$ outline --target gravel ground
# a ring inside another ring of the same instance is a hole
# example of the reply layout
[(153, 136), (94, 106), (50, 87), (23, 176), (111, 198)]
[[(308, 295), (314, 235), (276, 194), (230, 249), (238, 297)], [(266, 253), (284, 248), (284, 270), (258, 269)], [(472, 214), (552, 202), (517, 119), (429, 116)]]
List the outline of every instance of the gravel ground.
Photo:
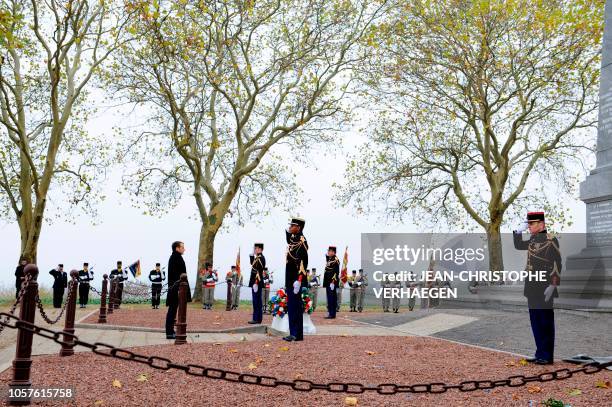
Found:
[[(245, 309), (240, 309), (232, 311), (227, 311), (219, 309), (207, 310), (190, 307), (187, 311), (187, 330), (199, 330), (206, 329), (214, 330), (229, 329), (239, 327), (249, 326), (248, 322), (252, 317), (252, 313)], [(107, 316), (107, 323), (111, 325), (132, 326), (137, 326), (155, 328), (165, 328), (166, 307), (161, 307), (158, 309), (144, 308), (140, 306), (136, 307), (126, 306), (122, 305), (122, 308)], [(327, 313), (317, 311), (310, 315), (315, 325), (353, 325), (358, 323), (346, 318), (339, 314), (335, 320), (330, 320), (324, 319)], [(82, 321), (84, 323), (97, 323), (98, 317), (97, 313)], [(273, 318), (269, 315), (264, 315), (263, 322), (264, 325), (270, 325)]]
[[(308, 338), (303, 342), (289, 344), (275, 337), (260, 341), (216, 344), (159, 345), (133, 349), (145, 354), (163, 356), (179, 363), (192, 363), (278, 377), (285, 380), (310, 379), (317, 382), (340, 381), (373, 384), (383, 383), (414, 384), (432, 382), (458, 383), (469, 379), (499, 379), (514, 375), (529, 375), (575, 365), (556, 363), (552, 366), (522, 365), (510, 355), (423, 337), (341, 337), (321, 336)], [(341, 406), (347, 403), (346, 394), (335, 394), (317, 390), (310, 392), (291, 391), (287, 387), (269, 388), (189, 376), (183, 372), (157, 370), (138, 363), (111, 359), (90, 353), (78, 353), (71, 357), (45, 356), (35, 357), (32, 369), (32, 384), (37, 387), (73, 386), (77, 395), (72, 405), (85, 406), (171, 405), (192, 406), (243, 406), (247, 404), (273, 406)], [(604, 371), (593, 375), (578, 374), (567, 380), (537, 383), (515, 388), (501, 388), (464, 393), (454, 390), (435, 395), (400, 394), (391, 396), (366, 393), (355, 396), (359, 406), (379, 406), (417, 405), (422, 406), (527, 406), (531, 399), (535, 405), (551, 397), (576, 406), (612, 405), (612, 389), (596, 387), (598, 381), (610, 381), (612, 372)], [(10, 369), (0, 375), (0, 383), (6, 386), (11, 374)], [(70, 405), (64, 401), (54, 405)]]

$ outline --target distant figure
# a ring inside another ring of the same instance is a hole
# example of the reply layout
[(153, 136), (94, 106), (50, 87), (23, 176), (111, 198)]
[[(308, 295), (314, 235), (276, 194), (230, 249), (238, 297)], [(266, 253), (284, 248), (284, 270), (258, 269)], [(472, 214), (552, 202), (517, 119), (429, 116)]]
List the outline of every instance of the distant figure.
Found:
[(24, 282), (25, 278), (24, 268), (28, 264), (28, 260), (25, 257), (21, 256), (19, 264), (16, 268), (15, 273), (16, 283), (15, 281), (16, 291), (16, 298), (19, 298), (19, 293), (21, 289), (22, 283)]
[(124, 284), (123, 281), (128, 280), (124, 275), (122, 264), (122, 261), (117, 261), (117, 268), (112, 270), (111, 271), (109, 277), (112, 281), (116, 281), (115, 291), (113, 294), (114, 301), (113, 299), (114, 308), (118, 309), (122, 301), (122, 296)]
[(270, 312), (269, 308), (270, 290), (271, 285), (273, 281), (270, 275), (267, 267), (265, 267), (264, 270), (264, 278), (263, 285), (264, 283), (263, 300), (263, 312), (266, 313)]
[(231, 266), (231, 270), (227, 272), (226, 277), (227, 290), (226, 307), (226, 311), (229, 311), (233, 309), (232, 305), (233, 289), (233, 284), (234, 276), (236, 273), (236, 266)]
[(338, 258), (336, 255), (336, 246), (329, 246), (326, 256), (326, 263), (323, 278), (323, 285), (326, 290), (326, 297), (328, 314), (324, 319), (335, 319), (337, 310), (337, 285), (340, 280), (340, 271), (339, 267), (340, 263)]
[(232, 309), (237, 310), (239, 306), (240, 302), (240, 290), (243, 285), (243, 278), (242, 273), (240, 273), (236, 272), (233, 281), (233, 292), (232, 305)]
[(252, 306), (253, 310), (252, 319), (247, 323), (252, 324), (261, 324), (263, 317), (263, 306), (262, 302), (263, 294), (263, 273), (266, 263), (263, 253), (264, 243), (254, 243), (254, 253), (250, 255), (251, 270), (249, 280), (249, 287), (251, 287), (252, 299)]
[(54, 308), (61, 308), (64, 293), (67, 286), (67, 273), (63, 269), (63, 264), (58, 264), (57, 268), (50, 271), (49, 270), (49, 274), (53, 276), (54, 280), (52, 288), (53, 288), (53, 304)]
[(152, 283), (151, 294), (151, 301), (153, 309), (159, 309), (163, 279), (165, 281), (165, 277), (160, 269), (160, 263), (156, 263), (155, 269), (151, 270), (149, 274), (149, 279)]
[[(312, 307), (313, 312), (316, 311), (317, 304), (318, 300), (318, 290), (320, 286), (319, 276), (316, 273), (316, 268), (311, 269), (311, 277), (309, 281), (309, 287), (312, 303), (311, 305)], [(337, 290), (337, 283), (336, 285), (336, 292)]]
[(88, 297), (90, 289), (90, 282), (93, 278), (92, 272), (90, 272), (88, 267), (88, 263), (83, 263), (83, 269), (78, 272), (79, 290), (79, 300), (80, 308), (86, 308), (88, 301)]
[(305, 223), (304, 219), (297, 218), (293, 218), (286, 233), (286, 240), (288, 245), (286, 255), (285, 284), (286, 288), (289, 325), (289, 335), (283, 338), (286, 341), (303, 341), (303, 317), (304, 305), (302, 300), (301, 291), (302, 288), (307, 288), (307, 277), (305, 270), (308, 266), (308, 244), (303, 232)]
[(214, 292), (216, 284), (218, 280), (218, 276), (211, 263), (206, 262), (204, 266), (203, 276), (202, 280), (203, 288), (202, 293), (203, 291), (202, 299), (203, 309), (211, 310), (214, 303)]

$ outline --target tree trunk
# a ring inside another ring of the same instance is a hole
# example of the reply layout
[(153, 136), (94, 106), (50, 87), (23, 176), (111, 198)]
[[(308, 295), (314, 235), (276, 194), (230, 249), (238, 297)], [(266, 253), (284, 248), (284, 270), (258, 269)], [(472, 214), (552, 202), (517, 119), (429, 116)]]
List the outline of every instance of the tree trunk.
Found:
[[(488, 252), (489, 256), (489, 269), (492, 271), (500, 270), (504, 270), (502, 246), (500, 229), (501, 229), (501, 221), (496, 221), (490, 223), (487, 229)], [(504, 284), (502, 281), (498, 284)]]
[(196, 276), (195, 289), (193, 297), (194, 301), (201, 300), (202, 292), (202, 280), (199, 271), (206, 262), (208, 262), (214, 265), (213, 256), (214, 258), (214, 242), (219, 228), (210, 225), (204, 222), (201, 227), (198, 250), (198, 260)]
[(21, 243), (20, 248), (20, 257), (25, 257), (31, 263), (36, 264), (37, 260), (37, 246), (42, 226), (42, 215), (39, 221), (35, 222), (31, 213), (22, 213), (18, 219), (18, 223), (20, 231), (20, 239)]

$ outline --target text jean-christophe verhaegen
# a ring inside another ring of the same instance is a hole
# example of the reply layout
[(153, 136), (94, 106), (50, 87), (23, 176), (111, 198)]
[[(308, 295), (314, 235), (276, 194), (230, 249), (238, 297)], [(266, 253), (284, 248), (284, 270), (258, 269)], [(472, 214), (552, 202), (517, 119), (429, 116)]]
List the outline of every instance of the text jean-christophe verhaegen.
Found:
[[(373, 265), (380, 267), (389, 262), (396, 262), (395, 269), (391, 271), (374, 270), (373, 275), (374, 281), (382, 282), (400, 282), (392, 287), (376, 287), (372, 289), (376, 297), (393, 298), (457, 298), (457, 287), (452, 286), (453, 282), (481, 283), (539, 281), (546, 281), (546, 270), (468, 270), (461, 267), (468, 262), (481, 262), (485, 260), (486, 247), (472, 248), (452, 248), (414, 247), (399, 244), (394, 247), (377, 247), (372, 250), (371, 257)], [(457, 265), (458, 269), (442, 270), (429, 269), (417, 271), (412, 269), (418, 261), (434, 264), (442, 262), (446, 265), (452, 264)]]

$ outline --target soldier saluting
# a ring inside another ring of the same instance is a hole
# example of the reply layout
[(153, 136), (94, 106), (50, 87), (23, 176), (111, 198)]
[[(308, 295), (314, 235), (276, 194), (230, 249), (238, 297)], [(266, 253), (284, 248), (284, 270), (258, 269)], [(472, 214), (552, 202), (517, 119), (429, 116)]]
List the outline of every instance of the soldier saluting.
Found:
[(254, 243), (254, 253), (250, 255), (251, 271), (249, 279), (249, 287), (251, 287), (253, 313), (252, 320), (247, 322), (250, 324), (258, 324), (262, 322), (263, 316), (263, 307), (262, 300), (264, 275), (263, 275), (266, 262), (262, 252), (264, 247), (264, 243)]
[(287, 231), (286, 229), (286, 240), (288, 244), (286, 258), (285, 283), (288, 302), (289, 335), (283, 338), (286, 341), (303, 341), (303, 303), (301, 295), (301, 289), (307, 287), (307, 278), (305, 271), (308, 265), (308, 245), (303, 233), (303, 229), (305, 224), (305, 220), (300, 218), (292, 218)]
[[(529, 362), (543, 365), (553, 363), (555, 333), (553, 303), (553, 298), (558, 297), (557, 288), (559, 284), (562, 264), (558, 240), (547, 232), (545, 223), (544, 212), (528, 212), (526, 221), (513, 233), (514, 245), (517, 250), (527, 250), (527, 260), (526, 271), (545, 271), (545, 281), (525, 281), (524, 290), (524, 296), (527, 297), (531, 325), (536, 345), (535, 357), (526, 360)], [(523, 241), (521, 233), (529, 228), (530, 237), (528, 241)]]
[(63, 268), (63, 264), (58, 264), (57, 268), (48, 272), (54, 277), (53, 290), (53, 304), (54, 308), (61, 308), (64, 291), (67, 286), (67, 275)]
[(88, 263), (83, 263), (83, 269), (78, 272), (79, 292), (79, 300), (80, 308), (86, 308), (88, 301), (88, 297), (90, 289), (90, 281), (93, 280), (93, 271), (90, 273)]
[(336, 319), (337, 303), (337, 286), (339, 279), (339, 260), (336, 254), (336, 246), (329, 246), (326, 256), (326, 263), (324, 273), (323, 282), (326, 292), (328, 315), (325, 319)]
[(160, 269), (160, 263), (156, 263), (155, 269), (151, 270), (149, 274), (149, 279), (152, 283), (151, 293), (152, 297), (151, 301), (153, 309), (159, 309), (162, 286), (163, 279), (164, 281), (166, 277), (162, 275), (162, 271)]

